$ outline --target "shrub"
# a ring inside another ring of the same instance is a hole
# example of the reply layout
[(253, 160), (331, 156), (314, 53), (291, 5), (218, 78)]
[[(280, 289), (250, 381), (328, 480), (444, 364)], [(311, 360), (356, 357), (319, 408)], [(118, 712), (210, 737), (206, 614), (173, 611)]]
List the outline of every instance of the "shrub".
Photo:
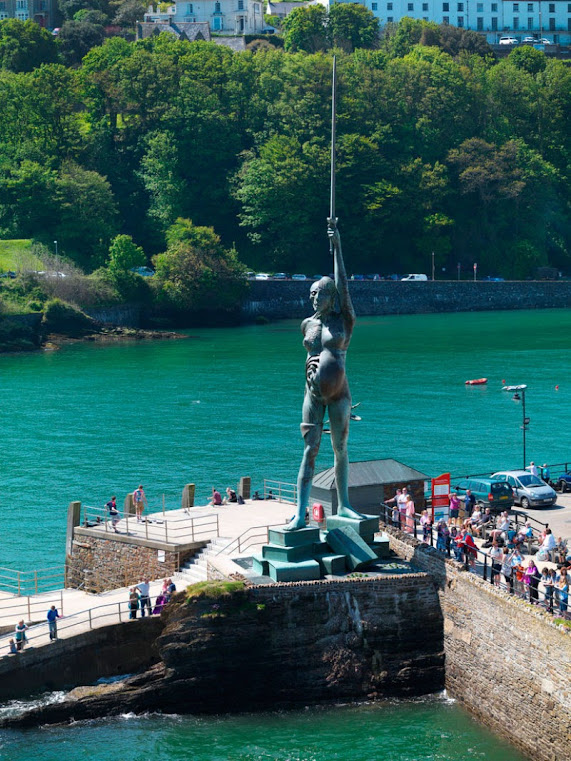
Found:
[(0, 320), (0, 351), (16, 351), (31, 350), (37, 348), (39, 344), (39, 336), (29, 327), (10, 320)]
[(187, 587), (187, 596), (188, 600), (195, 599), (217, 599), (223, 597), (229, 597), (236, 593), (244, 590), (245, 586), (244, 582), (238, 581), (220, 581), (208, 580), (195, 583)]
[(91, 318), (83, 312), (70, 304), (64, 302), (59, 299), (52, 299), (46, 303), (44, 310), (44, 315), (42, 323), (42, 328), (45, 333), (53, 332), (75, 337), (80, 337), (88, 333), (98, 332), (98, 324)]

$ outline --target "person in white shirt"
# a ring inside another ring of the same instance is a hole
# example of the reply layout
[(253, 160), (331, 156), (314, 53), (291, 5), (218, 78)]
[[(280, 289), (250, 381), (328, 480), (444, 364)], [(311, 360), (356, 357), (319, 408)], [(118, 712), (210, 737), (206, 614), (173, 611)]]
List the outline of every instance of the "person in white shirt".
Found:
[(538, 469), (534, 462), (532, 461), (531, 460), (530, 464), (527, 469), (532, 475), (537, 476), (538, 476)]
[(146, 579), (135, 586), (140, 591), (140, 601), (141, 617), (144, 618), (145, 616), (145, 608), (148, 608), (149, 617), (151, 614), (150, 587), (150, 579), (144, 578)]

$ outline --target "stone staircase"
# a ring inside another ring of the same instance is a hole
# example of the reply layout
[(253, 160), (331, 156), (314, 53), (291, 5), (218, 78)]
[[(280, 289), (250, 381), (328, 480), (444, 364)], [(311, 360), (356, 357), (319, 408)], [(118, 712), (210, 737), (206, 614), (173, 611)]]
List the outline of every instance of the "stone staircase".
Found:
[(209, 558), (216, 555), (226, 546), (231, 542), (231, 539), (223, 537), (218, 537), (211, 541), (190, 560), (185, 563), (177, 573), (173, 575), (173, 580), (178, 590), (180, 590), (191, 584), (207, 580), (207, 563)]

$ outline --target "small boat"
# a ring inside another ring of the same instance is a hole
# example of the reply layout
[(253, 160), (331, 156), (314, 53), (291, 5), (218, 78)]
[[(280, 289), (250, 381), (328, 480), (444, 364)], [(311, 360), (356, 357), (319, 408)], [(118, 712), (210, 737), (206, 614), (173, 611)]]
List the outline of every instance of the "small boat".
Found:
[(477, 385), (481, 385), (486, 384), (488, 379), (486, 378), (479, 378), (481, 379), (477, 379), (469, 380), (465, 381), (465, 385), (471, 385), (469, 386)]

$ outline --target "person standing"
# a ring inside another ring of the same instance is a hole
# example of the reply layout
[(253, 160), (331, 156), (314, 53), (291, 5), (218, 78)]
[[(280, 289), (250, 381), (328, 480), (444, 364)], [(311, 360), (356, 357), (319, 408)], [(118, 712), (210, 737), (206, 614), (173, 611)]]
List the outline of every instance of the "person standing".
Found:
[(48, 611), (47, 616), (49, 631), (49, 635), (50, 641), (55, 641), (57, 638), (57, 619), (61, 617), (55, 605), (52, 605)]
[(454, 522), (453, 525), (458, 525), (459, 514), (460, 502), (457, 492), (450, 493), (449, 503), (450, 515), (450, 520)]
[(23, 620), (18, 622), (15, 628), (15, 636), (16, 646), (18, 651), (22, 651), (24, 647), (28, 640), (26, 634), (28, 627)]
[(553, 613), (554, 580), (552, 576), (551, 571), (547, 566), (542, 569), (541, 581), (544, 587), (545, 606), (548, 612)]
[(146, 496), (142, 485), (138, 485), (140, 486), (133, 492), (133, 499), (135, 506), (137, 523), (141, 521), (144, 508), (148, 505)]
[(493, 540), (489, 553), (491, 560), (491, 579), (493, 584), (497, 586), (500, 582), (500, 576), (502, 565), (502, 558), (503, 554), (497, 540)]
[(568, 606), (569, 582), (566, 568), (561, 568), (559, 578), (555, 584), (559, 606), (559, 610), (563, 613), (567, 612)]
[(414, 533), (415, 513), (415, 507), (414, 502), (411, 495), (407, 493), (407, 500), (405, 508), (406, 520), (406, 532), (410, 534)]
[(147, 608), (149, 616), (151, 615), (150, 587), (150, 579), (146, 578), (145, 577), (144, 581), (139, 583), (136, 587), (140, 593), (140, 599), (141, 617), (144, 618), (145, 616), (145, 609)]
[(476, 502), (475, 496), (472, 493), (470, 489), (467, 489), (464, 498), (466, 518), (470, 518), (474, 509)]
[(538, 475), (538, 469), (534, 462), (532, 461), (531, 460), (530, 464), (527, 469), (531, 474), (537, 477)]
[(405, 486), (401, 491), (400, 495), (397, 497), (397, 501), (399, 513), (399, 517), (400, 527), (403, 531), (405, 527), (406, 515), (406, 508), (408, 500), (408, 494)]
[(137, 617), (137, 612), (139, 608), (139, 595), (137, 589), (134, 587), (130, 589), (128, 607), (129, 605), (129, 619), (134, 621)]
[(526, 567), (523, 580), (529, 591), (529, 599), (531, 604), (538, 604), (538, 586), (542, 577), (533, 559), (529, 558), (527, 567)]
[(117, 525), (120, 519), (120, 514), (116, 502), (116, 496), (112, 496), (110, 500), (106, 503), (106, 507), (108, 511), (114, 533), (118, 533)]

